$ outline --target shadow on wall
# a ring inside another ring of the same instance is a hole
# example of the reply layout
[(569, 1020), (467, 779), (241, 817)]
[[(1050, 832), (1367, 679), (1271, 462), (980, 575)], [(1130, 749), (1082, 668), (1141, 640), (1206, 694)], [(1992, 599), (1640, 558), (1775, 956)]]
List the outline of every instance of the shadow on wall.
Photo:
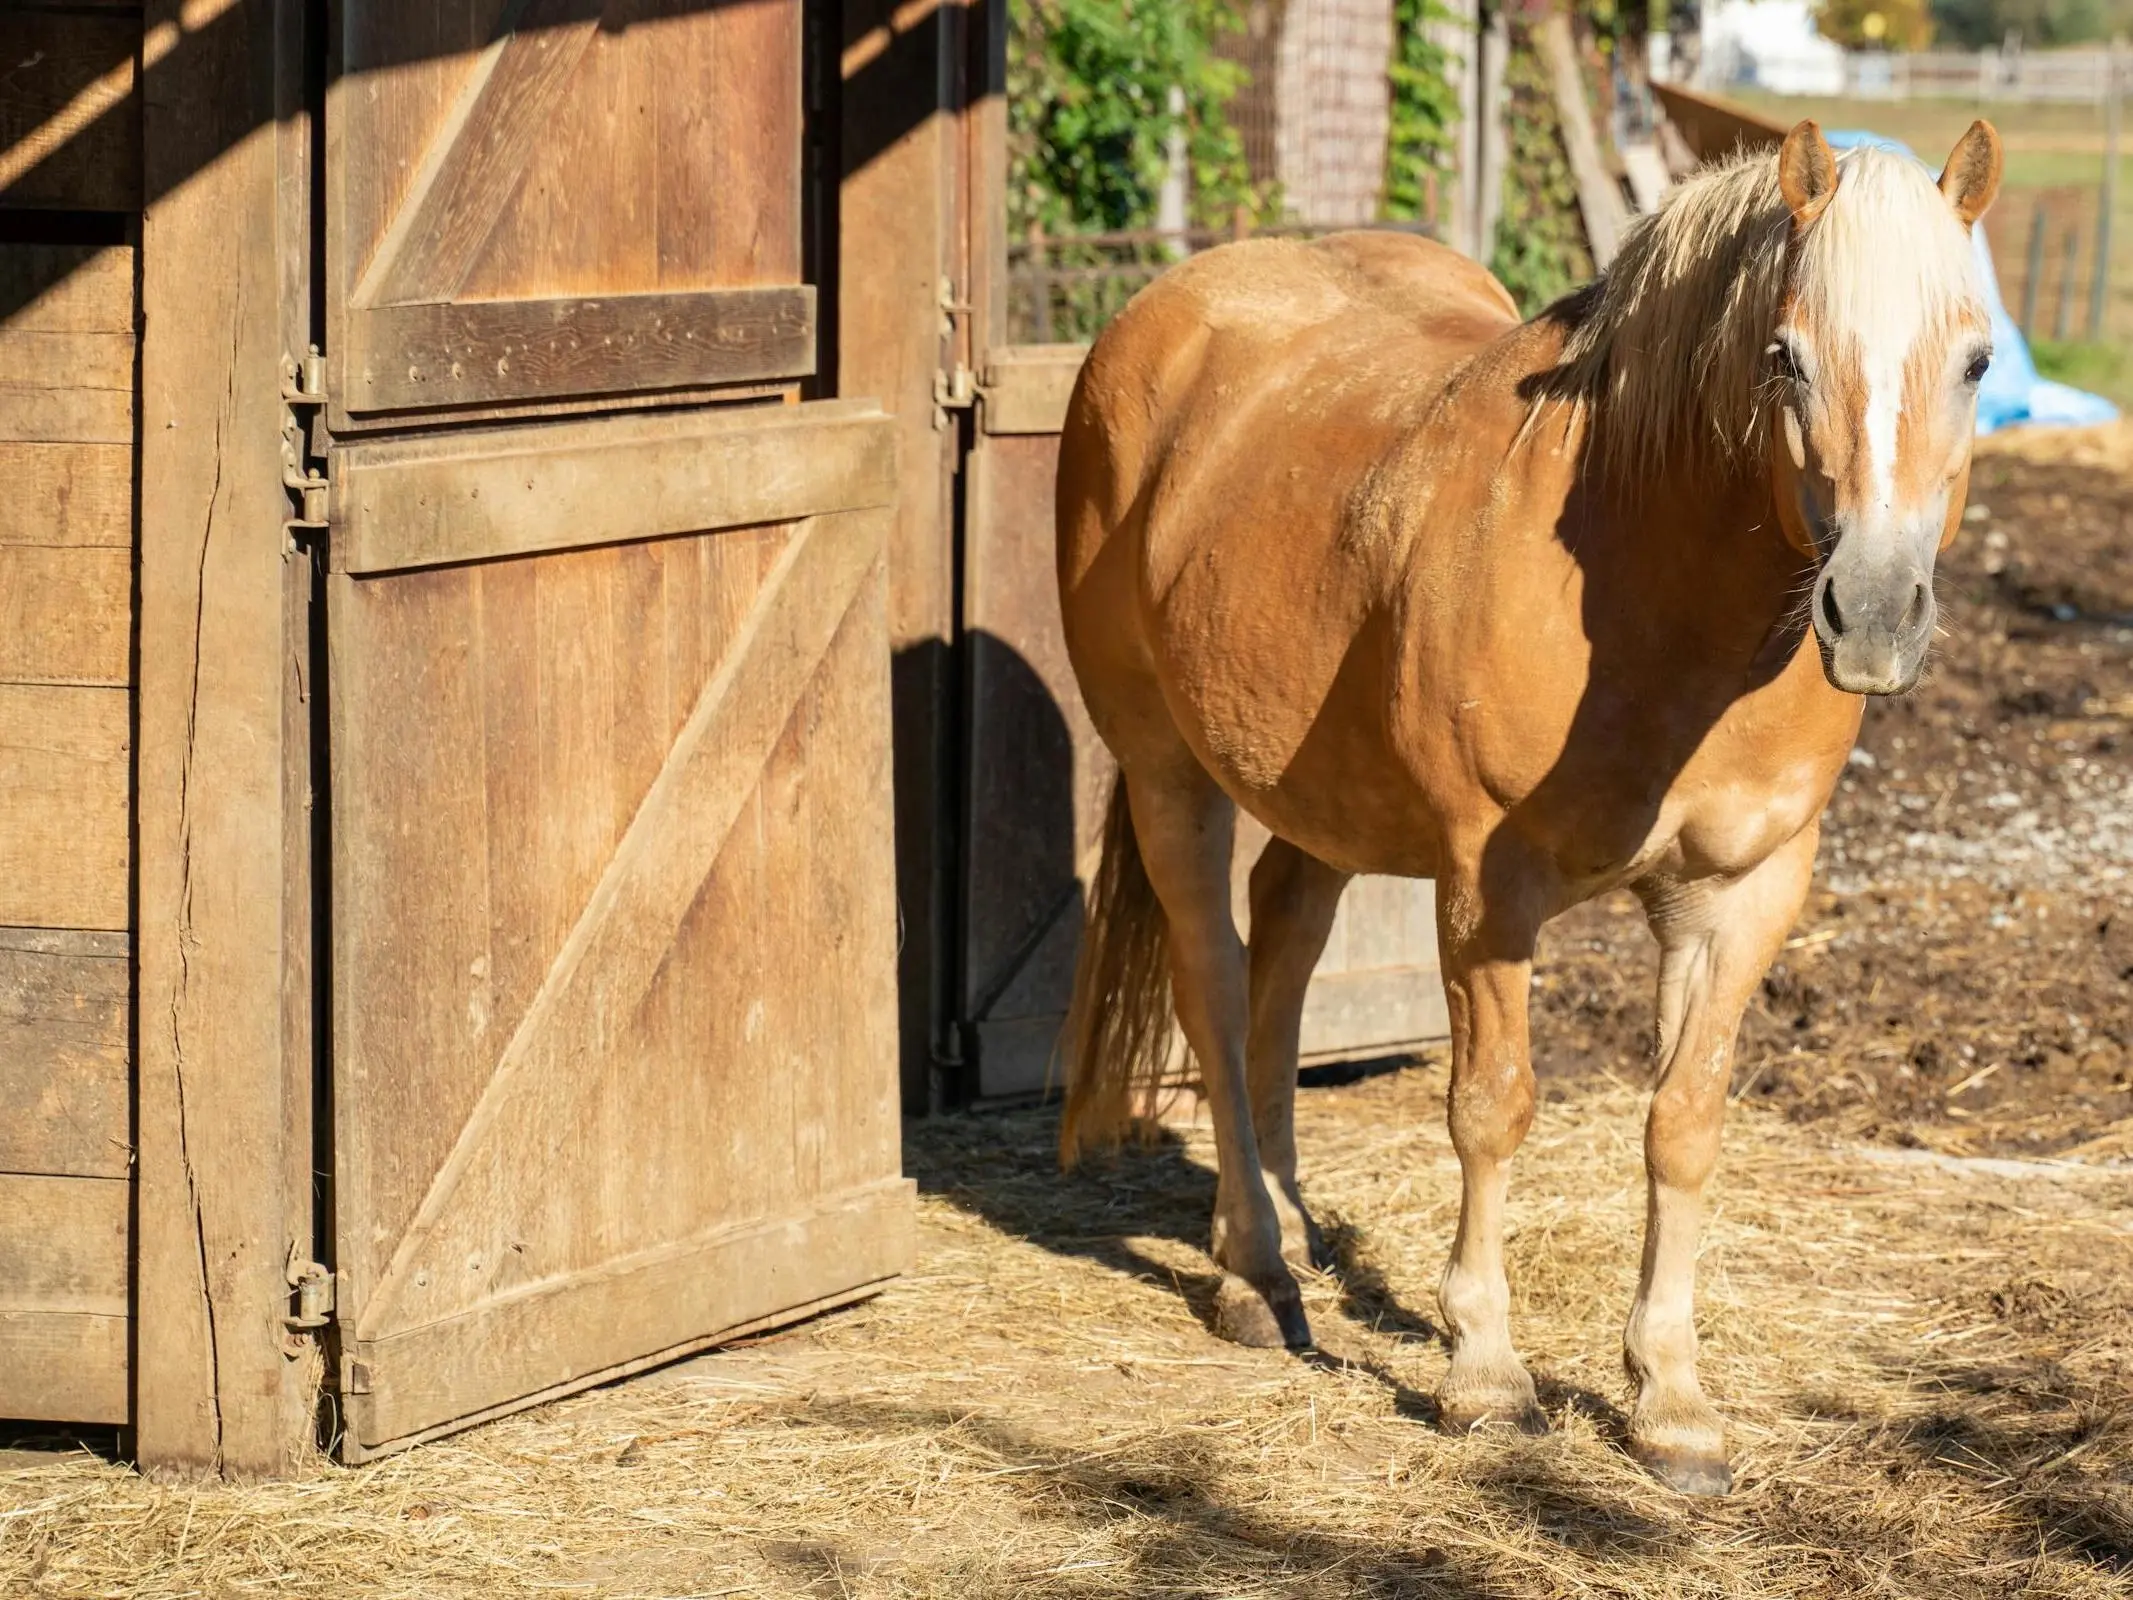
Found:
[(1044, 1089), (1069, 999), (1083, 911), (1076, 869), (1078, 756), (1072, 731), (1051, 686), (1012, 645), (983, 630), (966, 636), (955, 650), (932, 642), (898, 652), (892, 671), (896, 748), (900, 990), (906, 1108), (915, 1112), (985, 1096)]
[[(18, 116), (55, 119), (62, 108), (97, 106), (93, 114), (68, 120), (65, 135), (19, 164), (9, 162), (4, 201), (41, 243), (117, 243), (103, 235), (69, 238), (60, 214), (34, 210), (81, 192), (83, 171), (140, 158), (142, 106), (157, 105), (166, 130), (184, 120), (181, 108), (203, 82), (244, 80), (250, 88), (248, 114), (208, 131), (192, 128), (183, 140), (160, 139), (145, 161), (137, 194), (149, 206), (193, 177), (204, 164), (269, 124), (301, 113), (305, 54), (329, 54), (337, 71), (341, 52), (303, 31), (327, 26), (324, 5), (283, 0), (227, 0), (218, 7), (186, 6), (183, 14), (212, 13), (189, 27), (174, 8), (148, 32), (144, 49), (139, 27), (68, 31), (69, 48), (40, 54), (34, 93), (17, 84), (13, 94), (30, 102), (9, 107)], [(938, 52), (933, 5), (911, 14), (856, 0), (841, 12), (846, 59), (863, 62), (847, 75), (845, 100), (861, 112), (841, 119), (845, 173), (861, 170), (932, 116), (937, 108), (916, 95), (882, 93), (880, 86), (923, 81), (914, 71)], [(428, 18), (373, 0), (352, 0), (334, 11), (378, 19), (362, 35), (363, 73), (384, 75), (422, 60), (450, 56), (471, 59), (478, 47), (454, 6), (427, 5)], [(530, 35), (592, 21), (611, 32), (737, 4), (746, 0), (521, 0), (514, 31)], [(272, 35), (292, 72), (278, 84), (253, 65), (260, 38)], [(0, 289), (0, 324), (28, 303), (17, 286)], [(112, 95), (111, 80), (132, 67), (139, 75), (132, 95)], [(228, 119), (229, 97), (221, 98), (214, 113)]]

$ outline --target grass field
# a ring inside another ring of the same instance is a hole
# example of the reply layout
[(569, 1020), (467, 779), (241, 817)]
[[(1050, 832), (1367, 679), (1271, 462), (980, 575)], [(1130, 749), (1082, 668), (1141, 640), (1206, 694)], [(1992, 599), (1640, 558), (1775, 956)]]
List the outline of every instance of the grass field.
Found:
[[(2023, 318), (2031, 230), (2040, 208), (2046, 220), (2044, 257), (2029, 335), (2048, 344), (2039, 361), (2048, 374), (2103, 392), (2123, 405), (2133, 405), (2133, 269), (2133, 117), (2125, 126), (2113, 218), (2110, 280), (2101, 349), (2085, 348), (2097, 205), (2104, 168), (2105, 131), (2102, 107), (1925, 100), (1902, 102), (1781, 96), (1744, 90), (1730, 96), (1778, 121), (1812, 117), (1828, 129), (1864, 129), (1905, 142), (1929, 162), (1941, 159), (1974, 118), (1985, 117), (2000, 131), (2007, 155), (2002, 194), (1986, 222), (2004, 298), (2018, 321)], [(2079, 239), (2070, 283), (2066, 269), (2068, 231)], [(2067, 290), (2063, 325), (2060, 300)]]

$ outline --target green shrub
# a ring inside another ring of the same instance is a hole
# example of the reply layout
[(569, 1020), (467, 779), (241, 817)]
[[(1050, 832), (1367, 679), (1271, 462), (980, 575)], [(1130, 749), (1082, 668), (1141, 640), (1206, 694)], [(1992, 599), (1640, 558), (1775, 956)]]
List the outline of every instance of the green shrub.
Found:
[(1381, 214), (1388, 220), (1431, 221), (1431, 173), (1446, 174), (1453, 163), (1453, 131), (1461, 111), (1448, 75), (1454, 60), (1449, 52), (1429, 36), (1428, 25), (1452, 16), (1439, 0), (1395, 0), (1395, 51), (1389, 67), (1390, 121)]
[[(1243, 68), (1214, 54), (1215, 39), (1242, 26), (1229, 0), (1012, 0), (1008, 68), (1010, 225), (1019, 237), (1034, 223), (1049, 235), (1144, 228), (1154, 223), (1173, 132), (1185, 132), (1193, 221), (1225, 224), (1239, 205), (1258, 215), (1267, 199), (1251, 182), (1240, 135), (1228, 118), (1228, 107), (1243, 82)], [(1171, 87), (1182, 89), (1181, 105), (1173, 107)]]
[(1489, 266), (1528, 317), (1562, 294), (1592, 278), (1595, 270), (1578, 209), (1577, 191), (1564, 150), (1559, 119), (1545, 69), (1524, 28), (1513, 27), (1505, 77), (1507, 156), (1500, 217)]

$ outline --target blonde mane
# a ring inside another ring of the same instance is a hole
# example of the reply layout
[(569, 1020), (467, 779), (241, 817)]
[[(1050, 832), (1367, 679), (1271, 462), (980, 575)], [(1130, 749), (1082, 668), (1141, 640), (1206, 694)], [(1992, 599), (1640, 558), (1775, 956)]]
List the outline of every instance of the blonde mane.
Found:
[(1885, 320), (1901, 295), (1933, 319), (1978, 304), (1978, 286), (1967, 235), (1925, 170), (1902, 155), (1868, 146), (1840, 155), (1838, 192), (1819, 218), (1797, 234), (1779, 188), (1775, 153), (1748, 153), (1705, 168), (1677, 188), (1658, 212), (1634, 225), (1604, 276), (1540, 314), (1568, 328), (1560, 365), (1541, 380), (1538, 402), (1567, 401), (1585, 413), (1591, 462), (1610, 481), (1632, 484), (1688, 456), (1728, 479), (1760, 467), (1766, 449), (1774, 392), (1768, 351), (1788, 289), (1819, 324), (1857, 333)]

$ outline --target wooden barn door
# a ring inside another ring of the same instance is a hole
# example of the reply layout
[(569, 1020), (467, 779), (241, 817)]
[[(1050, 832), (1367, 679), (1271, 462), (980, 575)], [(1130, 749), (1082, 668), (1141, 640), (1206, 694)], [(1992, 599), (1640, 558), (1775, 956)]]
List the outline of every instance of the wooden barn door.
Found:
[(531, 0), (347, 0), (340, 10), (327, 125), (332, 418), (329, 636), (333, 1149), (339, 1388), (352, 1459), (856, 1295), (902, 1268), (909, 1253), (910, 1187), (899, 1175), (884, 539), (895, 496), (893, 425), (868, 401), (798, 401), (815, 359), (814, 289), (803, 282), (800, 0), (591, 5)]

